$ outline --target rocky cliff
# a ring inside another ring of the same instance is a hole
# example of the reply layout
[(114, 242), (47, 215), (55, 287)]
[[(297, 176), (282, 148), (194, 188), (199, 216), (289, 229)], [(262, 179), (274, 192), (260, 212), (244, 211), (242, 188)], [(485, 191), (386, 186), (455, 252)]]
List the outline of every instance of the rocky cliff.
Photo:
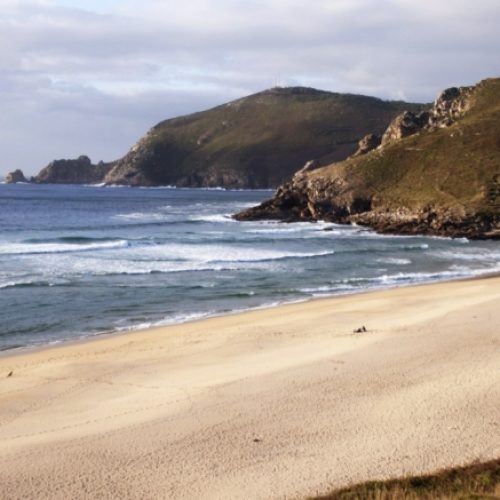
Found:
[(430, 234), (476, 238), (500, 238), (500, 79), (488, 79), (473, 87), (452, 88), (443, 92), (429, 110), (416, 114), (410, 110), (401, 114), (392, 121), (382, 137), (370, 136), (361, 141), (357, 152), (347, 160), (316, 168), (307, 167), (296, 173), (290, 182), (280, 186), (272, 199), (234, 216), (240, 220), (271, 218), (287, 221), (310, 220), (325, 220), (341, 223), (355, 223), (369, 226), (381, 232)]
[(25, 178), (23, 171), (19, 169), (15, 170), (15, 171), (8, 173), (5, 179), (5, 182), (9, 184), (16, 183), (25, 183), (29, 181)]
[(308, 88), (295, 87), (272, 89), (199, 113), (162, 122), (155, 126), (125, 156), (117, 162), (105, 177), (105, 182), (109, 184), (142, 185), (171, 185), (197, 187), (224, 186), (234, 188), (262, 188), (275, 187), (290, 177), (307, 159), (325, 157), (322, 164), (344, 159), (355, 152), (359, 138), (371, 132), (381, 134), (393, 118), (406, 108), (417, 113), (423, 106), (399, 102), (389, 102), (370, 97), (326, 92)]
[(40, 171), (38, 175), (32, 178), (32, 182), (39, 183), (76, 184), (88, 184), (103, 183), (106, 175), (112, 168), (112, 164), (107, 164), (102, 162), (96, 165), (92, 164), (90, 159), (86, 156), (81, 156), (76, 159), (67, 159), (55, 160)]

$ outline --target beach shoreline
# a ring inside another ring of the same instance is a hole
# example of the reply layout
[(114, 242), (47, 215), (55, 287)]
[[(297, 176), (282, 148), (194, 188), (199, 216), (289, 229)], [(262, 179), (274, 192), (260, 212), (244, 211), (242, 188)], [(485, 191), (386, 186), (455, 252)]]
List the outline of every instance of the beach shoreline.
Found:
[[(0, 358), (0, 476), (6, 497), (68, 498), (81, 496), (124, 497), (229, 498), (300, 498), (361, 481), (425, 472), (500, 457), (500, 347), (500, 277), (496, 275), (401, 287), (310, 300), (138, 331), (115, 333), (18, 352), (3, 352)], [(364, 325), (367, 333), (353, 333)]]
[(324, 300), (328, 301), (343, 297), (361, 295), (405, 288), (419, 287), (443, 283), (452, 283), (491, 279), (500, 277), (500, 272), (494, 271), (470, 276), (444, 279), (436, 281), (427, 281), (416, 283), (376, 287), (372, 288), (327, 295), (310, 297), (283, 302), (270, 304), (246, 309), (239, 309), (222, 313), (212, 314), (182, 321), (136, 328), (132, 327), (125, 329), (104, 331), (75, 337), (71, 337), (42, 344), (24, 345), (0, 350), (0, 359), (35, 352), (41, 352), (46, 350), (64, 348), (68, 346), (83, 344), (108, 338), (108, 337), (134, 334), (178, 326), (194, 324), (216, 318), (222, 318), (237, 315), (251, 313), (255, 311), (269, 310), (281, 307)]

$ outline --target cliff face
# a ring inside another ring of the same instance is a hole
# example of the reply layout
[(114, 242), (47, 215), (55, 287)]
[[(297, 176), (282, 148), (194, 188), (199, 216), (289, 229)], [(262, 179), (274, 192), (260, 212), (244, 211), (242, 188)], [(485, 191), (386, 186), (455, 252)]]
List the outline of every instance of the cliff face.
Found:
[(15, 170), (15, 171), (8, 173), (5, 179), (5, 182), (9, 184), (21, 182), (25, 183), (29, 181), (25, 178), (23, 171), (19, 169)]
[(103, 182), (106, 175), (112, 167), (112, 164), (107, 164), (101, 163), (97, 165), (92, 164), (90, 159), (86, 156), (81, 156), (76, 159), (67, 159), (55, 160), (40, 171), (38, 175), (32, 178), (32, 182), (39, 183), (74, 184), (93, 184)]
[(430, 110), (417, 114), (406, 112), (395, 118), (381, 138), (362, 141), (357, 153), (345, 161), (314, 169), (306, 168), (298, 172), (290, 182), (281, 186), (272, 199), (234, 216), (240, 220), (271, 218), (288, 221), (321, 219), (341, 223), (356, 223), (369, 226), (381, 232), (431, 234), (477, 238), (500, 238), (500, 79), (489, 79), (473, 87), (447, 89), (440, 95)]
[(386, 102), (375, 98), (326, 92), (304, 87), (271, 89), (203, 112), (162, 122), (151, 129), (106, 175), (105, 182), (109, 184), (144, 185), (170, 185), (200, 187), (262, 188), (275, 187), (288, 178), (308, 159), (328, 156), (328, 163), (344, 159), (355, 152), (359, 138), (371, 132), (381, 134), (395, 116), (408, 107), (415, 112), (423, 106), (397, 102)]

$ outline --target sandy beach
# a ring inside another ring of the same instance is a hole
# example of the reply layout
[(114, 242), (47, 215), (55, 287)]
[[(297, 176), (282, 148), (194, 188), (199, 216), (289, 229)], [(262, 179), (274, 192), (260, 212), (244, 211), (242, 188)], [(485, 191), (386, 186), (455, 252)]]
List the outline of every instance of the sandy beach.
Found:
[[(92, 340), (0, 357), (0, 482), (2, 499), (134, 498), (251, 499), (301, 498), (360, 481), (433, 471), (440, 468), (500, 457), (500, 276), (483, 279), (418, 286), (313, 301)], [(352, 332), (365, 325), (366, 333)]]

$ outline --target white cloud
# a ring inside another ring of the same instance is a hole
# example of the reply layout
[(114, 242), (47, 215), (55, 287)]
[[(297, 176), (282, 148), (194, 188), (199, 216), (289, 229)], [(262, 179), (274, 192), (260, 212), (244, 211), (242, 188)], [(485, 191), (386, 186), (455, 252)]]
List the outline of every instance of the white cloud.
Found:
[(271, 86), (278, 76), (283, 84), (308, 85), (331, 90), (364, 93), (384, 97), (431, 101), (440, 89), (451, 85), (470, 84), (485, 77), (499, 75), (500, 34), (497, 28), (500, 17), (500, 5), (497, 0), (419, 0), (317, 0), (307, 3), (302, 0), (194, 0), (187, 2), (164, 0), (0, 0), (0, 120), (2, 159), (0, 174), (19, 167), (32, 174), (53, 158), (88, 154), (94, 159), (113, 159), (123, 154), (134, 141), (156, 122), (167, 117), (194, 111)]

